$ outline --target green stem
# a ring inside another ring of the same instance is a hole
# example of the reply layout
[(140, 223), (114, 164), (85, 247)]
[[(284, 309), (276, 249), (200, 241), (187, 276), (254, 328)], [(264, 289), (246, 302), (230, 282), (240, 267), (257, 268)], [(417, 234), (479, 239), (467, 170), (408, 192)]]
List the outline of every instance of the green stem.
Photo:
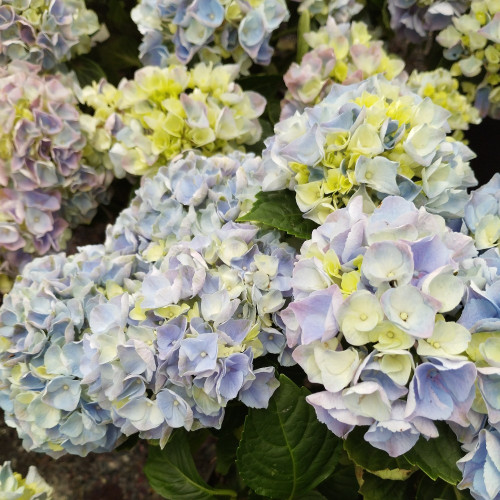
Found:
[(296, 61), (300, 64), (303, 56), (308, 52), (309, 48), (307, 43), (304, 38), (304, 34), (310, 32), (310, 13), (306, 8), (301, 14), (299, 19), (298, 28), (297, 51), (297, 56)]
[(228, 490), (219, 489), (212, 491), (213, 492), (211, 493), (217, 496), (224, 496), (232, 498), (237, 498), (237, 494), (235, 491), (231, 490)]

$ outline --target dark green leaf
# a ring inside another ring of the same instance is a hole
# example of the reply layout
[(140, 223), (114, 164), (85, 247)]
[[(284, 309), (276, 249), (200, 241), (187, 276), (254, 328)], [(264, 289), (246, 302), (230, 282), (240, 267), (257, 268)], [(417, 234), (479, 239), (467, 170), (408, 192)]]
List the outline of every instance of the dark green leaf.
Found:
[(119, 452), (124, 451), (129, 451), (138, 443), (139, 439), (138, 434), (132, 434), (131, 436), (127, 437), (127, 439), (118, 446), (115, 450)]
[(402, 457), (394, 458), (390, 457), (385, 451), (375, 448), (365, 441), (363, 437), (366, 430), (357, 426), (348, 436), (344, 443), (344, 448), (347, 452), (351, 460), (364, 469), (384, 479), (401, 480), (407, 479), (416, 469), (410, 466), (408, 462)]
[(317, 227), (316, 223), (308, 219), (303, 218), (303, 214), (298, 207), (295, 198), (295, 192), (288, 190), (279, 190), (281, 191), (261, 192), (257, 194), (256, 201), (249, 212), (237, 220), (241, 222), (245, 221), (259, 223), (284, 231), (289, 234), (302, 239), (309, 239), (313, 230)]
[(257, 92), (264, 96), (268, 100), (277, 98), (277, 93), (280, 88), (284, 88), (284, 83), (282, 75), (275, 75), (259, 74), (261, 75), (256, 75), (240, 78), (238, 82), (244, 90)]
[(261, 495), (272, 498), (299, 498), (317, 485), (332, 473), (341, 453), (341, 441), (337, 438), (322, 424), (317, 419), (314, 409), (304, 400), (309, 391), (304, 388), (299, 388), (285, 376), (280, 375), (280, 386), (271, 399), (268, 408), (264, 410), (251, 409), (246, 419), (243, 434), (237, 454), (237, 463), (240, 474), (247, 485)]
[(305, 494), (295, 498), (297, 498), (297, 500), (327, 500), (326, 497), (317, 491), (311, 491)]
[(461, 473), (455, 463), (465, 455), (461, 450), (460, 446), (453, 431), (446, 425), (441, 425), (439, 428), (439, 437), (427, 441), (421, 437), (415, 446), (408, 452), (404, 456), (410, 463), (417, 466), (431, 478), (434, 480), (440, 478), (449, 483), (455, 485), (461, 480)]
[(365, 472), (363, 475), (363, 483), (359, 491), (365, 500), (407, 500), (413, 496), (409, 490), (411, 485), (400, 481), (384, 480), (379, 477)]
[(71, 67), (75, 72), (77, 76), (79, 82), (82, 87), (87, 85), (91, 85), (95, 81), (99, 82), (102, 78), (106, 78), (106, 75), (103, 69), (95, 62), (91, 59), (85, 56), (81, 56), (71, 61)]
[(331, 499), (348, 500), (357, 500), (359, 497), (358, 491), (359, 487), (355, 473), (354, 465), (341, 465), (339, 464), (330, 476), (318, 486), (318, 490), (327, 498)]
[(217, 460), (216, 467), (216, 471), (221, 474), (227, 474), (231, 466), (235, 463), (236, 457), (236, 453), (239, 443), (238, 439), (231, 433), (223, 433), (218, 439), (216, 447), (217, 452), (216, 454)]
[(422, 479), (419, 483), (417, 491), (416, 500), (433, 500), (437, 499), (448, 500), (473, 500), (467, 490), (461, 491), (454, 486), (447, 483), (441, 480), (434, 481), (425, 475), (424, 474)]
[(236, 497), (236, 493), (230, 490), (216, 490), (203, 481), (196, 468), (190, 450), (185, 431), (175, 431), (163, 450), (155, 446), (150, 446), (148, 458), (144, 471), (153, 489), (163, 497), (172, 500), (206, 500), (215, 497)]

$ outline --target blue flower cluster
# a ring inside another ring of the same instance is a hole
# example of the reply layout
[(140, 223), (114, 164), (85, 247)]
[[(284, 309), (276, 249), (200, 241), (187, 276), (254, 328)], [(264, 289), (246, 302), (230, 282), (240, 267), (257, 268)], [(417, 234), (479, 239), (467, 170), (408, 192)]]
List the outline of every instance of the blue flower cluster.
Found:
[(173, 60), (170, 51), (174, 48), (176, 59), (184, 64), (189, 63), (195, 54), (199, 53), (202, 60), (233, 57), (237, 62), (249, 58), (260, 65), (269, 65), (273, 51), (269, 43), (271, 35), (283, 21), (288, 20), (289, 14), (285, 0), (255, 0), (251, 2), (230, 2), (226, 0), (142, 0), (132, 11), (132, 17), (144, 37), (140, 49), (140, 58), (145, 65), (167, 66)]
[(0, 62), (4, 64), (9, 61), (20, 59), (42, 65), (44, 69), (51, 69), (58, 63), (65, 61), (76, 55), (89, 52), (93, 41), (102, 41), (108, 36), (105, 28), (99, 30), (100, 26), (96, 13), (86, 8), (84, 0), (4, 0), (0, 6)]
[(260, 230), (256, 226), (234, 222), (241, 212), (247, 210), (259, 188), (263, 163), (252, 155), (215, 156), (209, 159), (191, 152), (146, 180), (128, 209), (123, 212), (115, 226), (109, 228), (106, 245), (82, 247), (76, 256), (49, 256), (29, 264), (0, 309), (0, 407), (5, 411), (7, 424), (16, 427), (27, 449), (59, 456), (65, 453), (83, 454), (113, 449), (122, 436), (140, 432), (140, 436), (165, 442), (173, 428), (220, 427), (228, 401), (237, 398), (250, 407), (264, 408), (278, 384), (272, 367), (253, 368), (253, 358), (268, 352), (282, 352), (285, 342), (284, 334), (274, 326), (276, 313), (284, 307), (291, 294), (291, 281), (295, 250), (280, 241), (280, 233)]
[(440, 30), (450, 25), (454, 16), (458, 16), (466, 10), (468, 4), (467, 0), (440, 0), (436, 1), (432, 0), (388, 0), (388, 8), (391, 16), (390, 23), (391, 27), (401, 39), (407, 39), (414, 43), (419, 43), (426, 39), (432, 32)]
[(465, 215), (464, 219), (467, 227), (474, 236), (475, 242), (478, 250), (482, 250), (487, 249), (499, 244), (500, 240), (500, 173), (496, 173), (488, 183), (473, 191), (470, 199), (465, 208)]
[(499, 339), (500, 313), (498, 294), (500, 255), (496, 250), (479, 258), (472, 238), (447, 228), (444, 219), (399, 197), (389, 196), (370, 215), (363, 206), (363, 198), (359, 196), (352, 199), (348, 206), (331, 214), (303, 245), (293, 273), (293, 301), (280, 315), (285, 325), (288, 346), (293, 349), (292, 358), (303, 368), (311, 382), (322, 384), (325, 390), (308, 396), (319, 417), (336, 435), (344, 437), (357, 425), (369, 425), (364, 439), (395, 457), (411, 449), (421, 435), (428, 439), (439, 435), (434, 421), (447, 421), (462, 442), (470, 443), (484, 426), (486, 413), (490, 425), (498, 427), (500, 420), (497, 386), (500, 379)]

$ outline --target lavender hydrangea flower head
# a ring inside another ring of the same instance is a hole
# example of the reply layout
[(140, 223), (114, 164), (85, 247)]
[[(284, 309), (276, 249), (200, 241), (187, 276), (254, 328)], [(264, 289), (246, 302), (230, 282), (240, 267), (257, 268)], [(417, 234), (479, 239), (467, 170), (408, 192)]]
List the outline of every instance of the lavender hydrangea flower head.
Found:
[(238, 73), (237, 65), (214, 65), (200, 63), (190, 70), (179, 65), (160, 68), (149, 66), (137, 71), (133, 80), (123, 79), (117, 88), (103, 80), (83, 89), (82, 102), (94, 109), (94, 116), (87, 118), (83, 125), (90, 138), (90, 143), (96, 152), (100, 153), (101, 161), (120, 178), (127, 172), (137, 175), (152, 174), (181, 152), (192, 149), (199, 149), (206, 155), (218, 152), (228, 152), (256, 142), (260, 139), (262, 129), (257, 118), (263, 113), (266, 101), (259, 93), (244, 90), (234, 81)]
[(45, 69), (51, 69), (57, 64), (68, 60), (77, 55), (89, 52), (94, 41), (103, 41), (107, 36), (107, 32), (104, 27), (100, 29), (99, 21), (95, 12), (86, 8), (84, 0), (25, 0), (21, 1), (11, 0), (4, 0), (0, 6), (0, 62), (4, 64), (12, 60), (25, 60), (32, 63), (39, 64)]
[[(70, 76), (55, 75), (40, 76), (39, 67), (23, 61), (16, 61), (0, 69), (0, 111), (2, 126), (0, 137), (0, 255), (3, 260), (8, 260), (14, 269), (21, 263), (23, 254), (35, 254), (42, 255), (52, 250), (58, 251), (63, 247), (69, 234), (68, 228), (91, 220), (99, 203), (106, 200), (106, 190), (113, 176), (103, 168), (90, 166), (81, 158), (86, 139), (79, 122), (81, 114), (76, 105), (76, 98), (72, 89), (75, 84)], [(14, 258), (15, 253), (22, 254)]]
[(388, 80), (392, 80), (398, 76), (403, 77), (404, 62), (395, 56), (389, 56), (384, 49), (381, 41), (373, 40), (366, 24), (362, 22), (357, 22), (337, 24), (336, 20), (332, 17), (328, 17), (326, 24), (316, 32), (312, 31), (303, 36), (312, 50), (304, 55), (300, 64), (293, 63), (283, 77), (288, 90), (282, 103), (281, 121), (293, 115), (296, 111), (303, 112), (305, 108), (319, 103), (330, 91), (334, 83), (349, 84), (359, 82), (375, 74), (384, 73)]
[(21, 474), (12, 471), (11, 465), (11, 461), (6, 461), (0, 468), (0, 492), (5, 499), (12, 500), (20, 499), (23, 500), (52, 500), (52, 489), (40, 475), (36, 467), (30, 466), (26, 477), (22, 477)]
[(140, 57), (144, 64), (164, 67), (178, 60), (183, 64), (189, 63), (197, 53), (201, 60), (217, 60), (231, 58), (241, 63), (249, 59), (257, 64), (266, 65), (270, 63), (273, 50), (269, 44), (271, 35), (289, 16), (285, 0), (260, 0), (249, 2), (230, 2), (226, 0), (191, 0), (187, 1), (173, 0), (142, 0), (132, 11), (132, 18), (144, 37), (140, 49)]
[(306, 218), (322, 223), (331, 212), (345, 205), (355, 193), (362, 194), (367, 201), (377, 203), (387, 195), (399, 195), (432, 212), (451, 218), (461, 217), (468, 197), (466, 188), (477, 184), (468, 162), (475, 155), (464, 144), (447, 137), (449, 112), (436, 105), (428, 98), (423, 99), (405, 87), (388, 81), (379, 74), (367, 80), (347, 86), (333, 85), (329, 95), (317, 105), (278, 123), (275, 127), (275, 135), (267, 140), (263, 159), (275, 163), (279, 177), (269, 190), (287, 187), (295, 190), (297, 203)]
[[(303, 245), (292, 277), (293, 301), (279, 314), (286, 328), (285, 335), (294, 360), (304, 369), (310, 382), (322, 385), (324, 390), (307, 397), (319, 417), (337, 436), (344, 437), (357, 425), (369, 425), (364, 439), (395, 457), (411, 449), (421, 435), (428, 439), (439, 436), (434, 421), (443, 421), (456, 428), (469, 427), (480, 369), (469, 354), (472, 336), (468, 323), (464, 322), (471, 285), (466, 270), (478, 255), (472, 238), (447, 227), (443, 218), (398, 196), (389, 196), (371, 213), (366, 212), (363, 196), (356, 196), (347, 206), (331, 214)], [(489, 352), (496, 356), (493, 345)]]
[(391, 17), (391, 27), (399, 37), (406, 38), (414, 43), (418, 43), (424, 40), (433, 32), (441, 30), (451, 24), (453, 17), (461, 14), (466, 10), (467, 4), (466, 0), (437, 1), (419, 0), (389, 0), (388, 7)]

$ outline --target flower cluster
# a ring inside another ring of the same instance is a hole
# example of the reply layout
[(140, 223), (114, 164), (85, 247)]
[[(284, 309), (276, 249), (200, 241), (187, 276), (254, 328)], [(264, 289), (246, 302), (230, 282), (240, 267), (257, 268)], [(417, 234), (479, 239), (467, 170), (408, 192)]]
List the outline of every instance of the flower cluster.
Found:
[[(465, 81), (463, 85), (483, 117), (489, 114), (494, 118), (500, 118), (500, 80), (498, 73), (500, 66), (500, 4), (494, 0), (475, 0), (471, 2), (470, 9), (466, 14), (453, 18), (453, 24), (441, 31), (437, 37), (437, 41), (445, 48), (444, 56), (451, 61), (456, 61), (452, 66), (451, 71), (454, 76), (462, 76), (466, 79), (473, 79), (473, 82)], [(478, 76), (481, 83), (476, 83)]]
[(107, 188), (111, 180), (111, 173), (100, 167), (95, 168), (82, 162), (82, 151), (86, 143), (86, 138), (79, 125), (81, 114), (76, 105), (72, 77), (59, 75), (42, 76), (38, 73), (40, 68), (24, 61), (15, 61), (0, 69), (0, 120), (2, 124), (0, 132), (0, 258), (7, 259), (16, 267), (11, 254), (16, 253), (43, 255), (51, 250), (59, 250), (64, 244), (69, 232), (66, 228), (90, 221), (95, 213), (98, 203), (105, 200)]
[(480, 357), (488, 360), (493, 368), (476, 368), (470, 347), (486, 338), (478, 331), (498, 329), (498, 307), (486, 324), (481, 318), (486, 305), (479, 300), (496, 300), (494, 289), (500, 278), (496, 268), (488, 267), (485, 260), (479, 258), (472, 239), (464, 234), (452, 232), (440, 216), (431, 214), (400, 197), (390, 196), (370, 215), (364, 212), (362, 197), (355, 197), (347, 207), (330, 215), (303, 246), (293, 273), (293, 301), (281, 314), (289, 347), (294, 348), (292, 356), (304, 370), (311, 382), (321, 384), (325, 390), (308, 396), (308, 402), (315, 407), (318, 418), (340, 437), (345, 437), (356, 425), (369, 425), (364, 439), (395, 457), (411, 449), (421, 435), (428, 439), (439, 435), (434, 421), (446, 421), (464, 442), (480, 430), (472, 428), (478, 414), (475, 383), (478, 378), (479, 390), (491, 425), (498, 425), (500, 413), (494, 387), (499, 378), (497, 334), (489, 333)]
[(400, 195), (420, 206), (424, 205), (432, 212), (451, 218), (463, 217), (463, 208), (468, 198), (466, 188), (477, 184), (468, 161), (475, 156), (465, 145), (447, 136), (449, 112), (434, 104), (430, 98), (423, 99), (405, 87), (388, 81), (379, 74), (365, 81), (348, 86), (334, 85), (328, 96), (317, 105), (278, 123), (275, 127), (275, 135), (267, 140), (264, 159), (275, 163), (279, 175), (271, 187), (264, 182), (263, 190), (279, 189), (288, 186), (295, 190), (297, 203), (305, 217), (322, 223), (330, 212), (345, 205), (355, 192), (376, 203), (388, 195)]
[(366, 24), (362, 22), (357, 22), (337, 24), (333, 17), (328, 17), (326, 24), (316, 32), (305, 33), (304, 38), (313, 50), (304, 55), (300, 64), (293, 63), (283, 77), (288, 90), (282, 103), (282, 111), (280, 119), (283, 120), (291, 116), (297, 111), (303, 112), (305, 108), (318, 103), (328, 94), (333, 84), (338, 83), (346, 85), (361, 81), (375, 74), (384, 73), (387, 79), (391, 80), (397, 77), (403, 70), (405, 62), (394, 56), (389, 56), (384, 49), (381, 41), (373, 40)]
[(294, 0), (301, 3), (298, 9), (298, 12), (309, 11), (310, 15), (319, 21), (323, 24), (329, 16), (333, 17), (338, 23), (345, 23), (350, 21), (350, 19), (361, 11), (365, 5), (358, 0)]
[[(219, 60), (231, 57), (238, 62), (250, 59), (256, 63), (268, 66), (274, 51), (269, 44), (271, 34), (290, 17), (285, 0), (253, 0), (249, 2), (237, 2), (226, 0), (142, 0), (132, 11), (132, 18), (144, 37), (140, 49), (140, 58), (144, 64), (164, 67), (177, 60), (184, 64), (188, 64), (198, 52), (201, 60)], [(170, 53), (173, 48), (175, 53), (175, 59)]]
[(457, 462), (457, 464), (463, 475), (463, 479), (458, 486), (461, 489), (469, 488), (473, 497), (477, 499), (493, 499), (498, 498), (500, 491), (500, 484), (498, 479), (500, 476), (500, 467), (498, 460), (500, 445), (500, 431), (493, 429), (484, 429), (480, 431), (477, 441), (467, 455)]
[(488, 183), (473, 191), (470, 199), (465, 207), (465, 213), (464, 220), (468, 228), (473, 235), (478, 250), (482, 250), (490, 248), (500, 243), (500, 174), (496, 173)]
[(262, 129), (257, 118), (263, 113), (266, 103), (265, 99), (254, 91), (244, 91), (233, 81), (238, 73), (238, 65), (213, 66), (200, 63), (190, 70), (178, 65), (162, 69), (150, 66), (138, 70), (133, 80), (123, 80), (117, 88), (103, 80), (83, 89), (81, 98), (83, 103), (94, 109), (94, 116), (86, 116), (82, 126), (88, 135), (93, 150), (102, 156), (101, 161), (119, 177), (123, 177), (126, 172), (137, 175), (153, 174), (175, 156), (183, 151), (195, 148), (206, 154), (232, 150), (247, 144), (253, 144), (260, 139)]
[(0, 62), (4, 64), (9, 61), (20, 59), (42, 65), (44, 69), (52, 69), (57, 63), (65, 61), (76, 55), (89, 52), (93, 41), (102, 41), (107, 35), (105, 28), (99, 32), (100, 25), (96, 13), (86, 8), (84, 0), (4, 0), (0, 6)]
[(451, 24), (453, 17), (461, 14), (466, 10), (467, 4), (467, 0), (388, 0), (388, 7), (391, 18), (390, 23), (391, 27), (401, 39), (407, 39), (414, 43), (419, 43), (426, 39), (431, 33), (445, 28)]
[(52, 500), (52, 489), (40, 475), (36, 467), (30, 465), (27, 476), (24, 478), (18, 473), (13, 472), (9, 461), (5, 461), (0, 468), (0, 495), (7, 500)]
[(278, 353), (284, 349), (285, 337), (274, 325), (274, 317), (291, 295), (291, 280), (295, 251), (279, 239), (279, 233), (233, 222), (251, 202), (261, 183), (261, 159), (236, 153), (229, 157), (216, 156), (208, 159), (191, 152), (145, 181), (131, 205), (109, 230), (106, 245), (83, 247), (77, 255), (66, 258), (63, 254), (37, 259), (27, 265), (0, 309), (0, 400), (8, 424), (17, 428), (26, 448), (58, 456), (67, 452), (83, 455), (112, 449), (122, 436), (138, 432), (145, 438), (165, 440), (173, 428), (220, 427), (227, 402), (238, 397), (247, 406), (264, 408), (277, 385), (273, 367), (253, 368), (253, 358), (267, 352)]
[(453, 137), (459, 140), (463, 140), (463, 131), (469, 129), (469, 124), (476, 124), (480, 123), (479, 111), (470, 102), (465, 95), (460, 92), (458, 80), (452, 76), (450, 72), (442, 67), (435, 70), (426, 72), (413, 71), (407, 82), (408, 87), (423, 98), (430, 97), (434, 103), (449, 111), (451, 115), (448, 120), (451, 130), (454, 131)]

